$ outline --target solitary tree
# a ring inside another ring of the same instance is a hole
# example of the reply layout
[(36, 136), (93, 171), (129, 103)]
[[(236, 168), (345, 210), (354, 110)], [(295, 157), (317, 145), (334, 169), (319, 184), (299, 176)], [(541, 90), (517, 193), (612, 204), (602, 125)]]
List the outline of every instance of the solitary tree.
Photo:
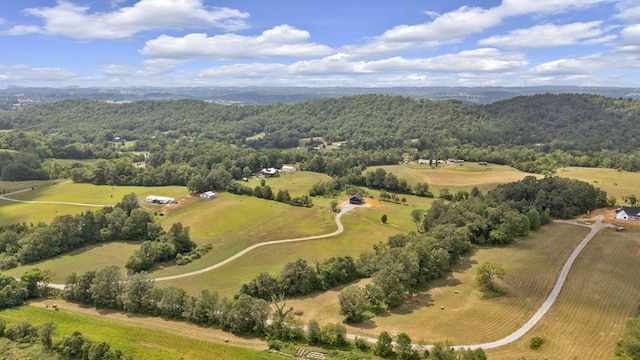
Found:
[(482, 291), (497, 293), (501, 292), (499, 288), (496, 286), (495, 281), (497, 279), (503, 279), (506, 274), (504, 269), (501, 264), (494, 263), (490, 262), (486, 262), (481, 264), (476, 271), (476, 280), (478, 285)]
[(339, 293), (340, 313), (341, 314), (346, 316), (346, 320), (350, 322), (358, 322), (362, 320), (364, 311), (366, 311), (368, 305), (366, 297), (366, 293), (363, 288), (353, 285), (355, 286), (349, 286)]
[(386, 224), (388, 219), (387, 215), (385, 214), (384, 213), (381, 217), (381, 222), (384, 224)]

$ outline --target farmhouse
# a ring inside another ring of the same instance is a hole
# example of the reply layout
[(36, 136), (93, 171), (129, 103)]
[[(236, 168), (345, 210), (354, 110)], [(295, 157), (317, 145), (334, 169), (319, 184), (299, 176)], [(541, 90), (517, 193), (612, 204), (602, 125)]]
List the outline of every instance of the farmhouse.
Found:
[(278, 177), (279, 175), (279, 170), (278, 170), (275, 168), (264, 168), (261, 170), (261, 174), (266, 178), (274, 177)]
[(355, 195), (351, 196), (349, 200), (350, 204), (358, 205), (362, 205), (365, 202), (363, 197), (359, 194), (353, 194)]
[(621, 207), (617, 209), (616, 210), (616, 217), (615, 215), (616, 220), (635, 221), (640, 221), (640, 207)]
[(146, 202), (157, 204), (172, 204), (176, 202), (174, 198), (161, 196), (155, 196), (151, 195), (146, 197)]
[(200, 194), (200, 198), (212, 199), (216, 197), (216, 193), (215, 193), (212, 191), (208, 191)]

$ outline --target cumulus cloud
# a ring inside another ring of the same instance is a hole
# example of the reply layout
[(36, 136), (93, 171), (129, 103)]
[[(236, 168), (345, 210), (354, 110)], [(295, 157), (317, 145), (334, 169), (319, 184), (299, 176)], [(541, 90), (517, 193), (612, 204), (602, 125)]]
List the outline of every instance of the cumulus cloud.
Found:
[(227, 34), (212, 36), (202, 33), (194, 33), (181, 37), (163, 35), (155, 39), (147, 41), (145, 47), (140, 51), (144, 55), (163, 58), (207, 58), (223, 60), (244, 58), (289, 57), (313, 57), (324, 56), (333, 52), (331, 48), (308, 41), (311, 35), (306, 31), (297, 29), (288, 25), (281, 25), (265, 31), (256, 36), (245, 36), (234, 34)]
[(200, 28), (215, 27), (227, 30), (236, 30), (246, 28), (245, 20), (249, 15), (238, 10), (227, 8), (206, 8), (201, 0), (141, 0), (132, 6), (119, 8), (109, 12), (98, 12), (90, 13), (89, 7), (77, 5), (69, 1), (59, 0), (55, 6), (51, 7), (32, 8), (26, 9), (25, 13), (43, 19), (43, 26), (31, 26), (19, 25), (7, 31), (7, 34), (21, 35), (28, 33), (39, 33), (51, 35), (59, 35), (75, 39), (119, 39), (128, 38), (142, 31), (167, 28)]
[(623, 38), (622, 42), (618, 45), (618, 50), (623, 52), (640, 53), (640, 24), (624, 28), (621, 32)]
[(640, 19), (640, 5), (633, 5), (627, 4), (627, 6), (622, 6), (619, 13), (614, 17), (628, 21), (633, 21), (639, 19)]
[(540, 25), (525, 29), (517, 29), (505, 35), (499, 35), (490, 37), (479, 41), (480, 46), (493, 46), (513, 49), (524, 48), (535, 48), (554, 47), (572, 45), (583, 43), (594, 44), (609, 41), (615, 38), (615, 35), (603, 36), (605, 31), (601, 29), (602, 21), (595, 21), (591, 22), (578, 22), (570, 24), (561, 25), (549, 24)]
[(568, 58), (547, 62), (536, 66), (529, 71), (530, 74), (541, 75), (577, 75), (593, 73), (607, 68), (611, 66), (608, 60), (600, 54), (596, 54), (577, 58)]
[(518, 70), (529, 64), (522, 54), (504, 54), (496, 49), (488, 48), (483, 48), (427, 58), (409, 59), (398, 56), (382, 60), (370, 61), (350, 61), (349, 55), (341, 54), (317, 60), (312, 60), (299, 62), (290, 66), (288, 72), (296, 74), (321, 74), (325, 73), (338, 74), (376, 74), (405, 72), (409, 73), (422, 72), (445, 72), (449, 73), (470, 72), (505, 72)]

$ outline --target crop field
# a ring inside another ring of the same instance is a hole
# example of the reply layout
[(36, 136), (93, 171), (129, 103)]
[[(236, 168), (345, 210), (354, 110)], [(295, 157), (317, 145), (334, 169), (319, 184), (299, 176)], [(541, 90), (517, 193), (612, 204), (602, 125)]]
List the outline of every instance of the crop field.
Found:
[(640, 173), (621, 171), (613, 169), (595, 168), (573, 167), (565, 167), (557, 170), (557, 175), (562, 177), (573, 178), (587, 182), (600, 189), (607, 192), (607, 196), (615, 196), (619, 205), (623, 205), (622, 196), (632, 195), (640, 196), (640, 190), (637, 185), (640, 180)]
[[(138, 359), (219, 359), (228, 360), (235, 359), (262, 360), (281, 358), (258, 350), (265, 349), (264, 342), (254, 339), (246, 339), (214, 329), (157, 318), (122, 314), (108, 311), (99, 311), (60, 301), (51, 300), (44, 302), (38, 302), (31, 305), (3, 310), (0, 314), (0, 318), (11, 324), (25, 319), (37, 326), (47, 322), (54, 323), (57, 328), (54, 340), (70, 335), (74, 331), (79, 331), (86, 337), (98, 342), (104, 341), (110, 344), (112, 349), (121, 350), (125, 355)], [(51, 305), (56, 304), (59, 310), (54, 312), (50, 307), (45, 309), (45, 304)], [(228, 338), (228, 343), (223, 342)]]
[(468, 191), (475, 186), (480, 190), (485, 192), (494, 188), (500, 184), (517, 181), (522, 179), (526, 176), (531, 176), (542, 177), (542, 175), (526, 173), (510, 167), (503, 165), (490, 164), (485, 166), (474, 163), (468, 162), (461, 166), (458, 164), (442, 164), (432, 168), (428, 165), (418, 164), (413, 162), (408, 164), (370, 167), (365, 171), (372, 171), (377, 168), (381, 168), (388, 172), (395, 174), (398, 178), (405, 179), (412, 186), (420, 182), (429, 184), (436, 197), (438, 195), (437, 191), (442, 188), (448, 188), (452, 192), (460, 190), (464, 190)]

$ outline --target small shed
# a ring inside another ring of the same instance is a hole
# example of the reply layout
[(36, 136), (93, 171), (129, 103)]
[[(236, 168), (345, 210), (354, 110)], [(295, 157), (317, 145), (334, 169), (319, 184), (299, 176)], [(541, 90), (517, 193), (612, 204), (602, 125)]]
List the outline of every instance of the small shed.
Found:
[(295, 172), (296, 170), (297, 169), (293, 166), (291, 166), (283, 165), (280, 170), (282, 172)]
[(350, 204), (357, 205), (361, 205), (365, 202), (363, 197), (359, 194), (354, 194), (354, 195), (350, 197), (349, 202)]
[(212, 199), (216, 197), (216, 193), (215, 193), (212, 191), (207, 191), (200, 194), (200, 196), (201, 198)]

